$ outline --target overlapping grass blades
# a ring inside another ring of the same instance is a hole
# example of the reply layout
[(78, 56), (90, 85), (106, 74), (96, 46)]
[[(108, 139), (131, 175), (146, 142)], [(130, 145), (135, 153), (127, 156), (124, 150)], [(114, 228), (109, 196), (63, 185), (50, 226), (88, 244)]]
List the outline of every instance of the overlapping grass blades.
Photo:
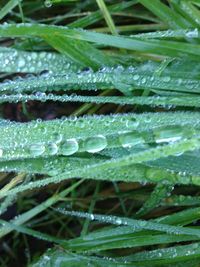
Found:
[[(149, 1), (145, 0), (119, 1), (51, 1), (45, 5), (50, 7), (50, 17), (36, 15), (48, 11), (42, 1), (17, 1), (9, 0), (0, 11), (0, 19), (7, 22), (0, 25), (0, 35), (2, 46), (0, 50), (0, 70), (1, 74), (0, 95), (2, 110), (0, 125), (0, 171), (6, 173), (0, 176), (2, 183), (0, 194), (1, 201), (0, 214), (4, 216), (11, 206), (17, 201), (19, 215), (8, 221), (4, 219), (0, 220), (0, 237), (4, 238), (13, 231), (60, 246), (47, 251), (36, 263), (27, 262), (29, 266), (167, 266), (198, 266), (200, 253), (198, 221), (200, 217), (198, 187), (200, 183), (200, 112), (200, 84), (199, 5), (198, 1)], [(48, 121), (38, 119), (31, 111), (36, 111), (39, 104), (45, 110), (56, 104), (60, 109), (59, 118)], [(13, 122), (5, 115), (6, 105), (17, 108), (15, 119), (27, 122)], [(80, 107), (67, 105), (67, 102), (88, 103)], [(47, 226), (48, 224), (53, 225), (50, 235)], [(107, 186), (114, 183), (114, 192)], [(86, 114), (78, 118), (72, 114)], [(97, 205), (103, 199), (107, 204)], [(0, 264), (6, 266), (3, 257)], [(62, 114), (73, 116), (61, 118)], [(22, 118), (19, 110), (22, 106)], [(62, 4), (64, 13), (59, 8)], [(117, 198), (117, 205), (113, 199)]]

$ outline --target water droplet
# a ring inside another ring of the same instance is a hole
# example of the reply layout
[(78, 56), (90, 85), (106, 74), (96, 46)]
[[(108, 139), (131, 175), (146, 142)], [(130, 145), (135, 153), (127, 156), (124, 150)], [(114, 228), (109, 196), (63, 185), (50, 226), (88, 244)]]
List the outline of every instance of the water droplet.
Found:
[(122, 220), (119, 218), (116, 219), (116, 224), (120, 225), (121, 223), (122, 225)]
[(25, 66), (25, 60), (23, 58), (19, 58), (18, 64), (20, 68), (21, 67)]
[(164, 129), (156, 130), (154, 131), (155, 141), (157, 143), (169, 142), (173, 142), (177, 141), (181, 139), (183, 135), (182, 129), (178, 128), (167, 128), (169, 129)]
[(91, 137), (85, 140), (83, 146), (85, 150), (86, 151), (90, 153), (94, 153), (98, 152), (102, 150), (107, 146), (107, 142), (106, 138), (102, 135), (97, 135), (99, 136)]
[(133, 80), (136, 81), (138, 80), (140, 76), (138, 74), (134, 74), (136, 75), (133, 75)]
[(53, 143), (49, 143), (51, 144), (48, 144), (47, 148), (47, 152), (49, 155), (53, 155), (57, 154), (58, 150), (58, 148), (57, 144)]
[(35, 157), (36, 156), (42, 155), (43, 154), (45, 150), (45, 146), (42, 144), (32, 144), (30, 147), (30, 151), (31, 155)]
[(3, 155), (3, 151), (0, 147), (0, 157), (4, 156)]
[(129, 133), (126, 133), (119, 136), (119, 140), (122, 146), (122, 147), (126, 148), (127, 147), (131, 147), (138, 144), (144, 143), (144, 139), (137, 133), (133, 132)]
[(50, 0), (45, 0), (44, 4), (46, 8), (47, 7), (48, 8), (52, 6), (52, 1)]
[(198, 30), (196, 27), (194, 30), (190, 30), (186, 32), (186, 37), (189, 38), (198, 38), (199, 35)]
[(145, 84), (146, 80), (145, 76), (143, 79), (142, 77), (141, 83), (144, 84)]
[(131, 119), (127, 120), (126, 125), (127, 128), (137, 128), (139, 126), (139, 122), (140, 121), (136, 120), (136, 118), (129, 118)]
[(71, 155), (77, 152), (79, 148), (79, 147), (78, 143), (76, 139), (69, 139), (67, 140), (61, 144), (59, 152), (63, 155), (67, 155), (65, 156)]
[(161, 79), (165, 82), (168, 82), (172, 79), (168, 76), (166, 76)]

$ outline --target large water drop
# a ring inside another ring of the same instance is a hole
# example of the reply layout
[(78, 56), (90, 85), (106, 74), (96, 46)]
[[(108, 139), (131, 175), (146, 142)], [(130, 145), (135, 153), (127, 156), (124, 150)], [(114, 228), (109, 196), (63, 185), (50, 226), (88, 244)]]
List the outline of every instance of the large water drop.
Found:
[(30, 147), (30, 153), (33, 157), (42, 155), (43, 154), (45, 150), (45, 146), (43, 144), (37, 143), (39, 144), (32, 144)]
[(78, 143), (76, 139), (69, 139), (67, 140), (60, 145), (60, 150), (59, 150), (62, 155), (67, 155), (65, 156), (71, 155), (77, 152), (79, 148), (79, 147)]
[(131, 147), (135, 145), (141, 144), (145, 142), (143, 138), (137, 133), (133, 132), (129, 132), (131, 133), (126, 133), (119, 136), (119, 140), (122, 146), (122, 147), (126, 148)]
[(102, 150), (107, 146), (107, 142), (106, 138), (102, 135), (97, 135), (99, 136), (91, 137), (89, 138), (84, 141), (84, 146), (83, 144), (85, 151), (86, 151), (90, 153), (96, 153)]

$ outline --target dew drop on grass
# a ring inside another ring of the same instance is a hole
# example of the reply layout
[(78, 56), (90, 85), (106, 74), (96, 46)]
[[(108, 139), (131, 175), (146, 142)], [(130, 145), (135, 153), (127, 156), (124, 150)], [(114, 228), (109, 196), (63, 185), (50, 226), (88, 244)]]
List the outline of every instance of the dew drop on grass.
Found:
[(181, 139), (183, 135), (183, 133), (181, 129), (182, 128), (169, 128), (167, 129), (155, 130), (154, 132), (155, 142), (158, 143), (169, 142), (173, 142), (177, 141)]
[(25, 66), (25, 60), (23, 58), (19, 58), (18, 64), (20, 68), (21, 67)]
[(76, 139), (69, 139), (67, 140), (60, 145), (60, 149), (59, 151), (61, 154), (66, 156), (71, 155), (77, 152), (79, 148), (79, 147), (78, 143)]
[(50, 0), (45, 0), (44, 4), (46, 8), (47, 7), (48, 8), (52, 6), (52, 1)]
[(102, 135), (98, 135), (98, 136), (87, 138), (84, 142), (83, 146), (85, 150), (86, 151), (90, 153), (96, 153), (102, 150), (107, 146), (107, 142), (106, 138)]
[(168, 76), (164, 76), (166, 77), (163, 77), (163, 81), (166, 82), (168, 82), (172, 79)]
[(130, 133), (126, 133), (119, 136), (119, 140), (122, 146), (122, 147), (127, 148), (127, 147), (131, 147), (138, 144), (144, 143), (144, 139), (137, 133), (132, 132)]
[(126, 127), (129, 128), (137, 128), (139, 125), (139, 121), (134, 118), (130, 118), (130, 119), (126, 121)]
[(47, 148), (45, 149), (47, 149), (47, 153), (50, 155), (54, 155), (57, 154), (58, 150), (58, 148), (57, 144), (53, 143), (49, 143), (51, 144), (48, 144)]
[(121, 225), (122, 224), (122, 220), (119, 218), (116, 219), (116, 224), (119, 225)]
[(45, 146), (43, 144), (39, 144), (40, 143), (36, 144), (32, 144), (30, 147), (30, 154), (35, 157), (36, 156), (42, 155), (43, 154), (45, 150)]
[(138, 74), (134, 74), (136, 75), (133, 75), (133, 80), (136, 81), (138, 80), (140, 76)]

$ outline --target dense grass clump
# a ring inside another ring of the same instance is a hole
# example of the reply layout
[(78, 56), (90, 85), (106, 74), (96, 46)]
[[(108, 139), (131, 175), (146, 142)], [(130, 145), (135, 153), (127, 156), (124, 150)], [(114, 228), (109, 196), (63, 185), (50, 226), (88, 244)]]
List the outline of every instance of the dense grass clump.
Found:
[(200, 176), (200, 2), (196, 0), (128, 0), (124, 1), (104, 0), (33, 0), (2, 0), (0, 4), (0, 197), (0, 266), (58, 267), (85, 266), (173, 266), (196, 267), (200, 266), (200, 196), (199, 192)]

